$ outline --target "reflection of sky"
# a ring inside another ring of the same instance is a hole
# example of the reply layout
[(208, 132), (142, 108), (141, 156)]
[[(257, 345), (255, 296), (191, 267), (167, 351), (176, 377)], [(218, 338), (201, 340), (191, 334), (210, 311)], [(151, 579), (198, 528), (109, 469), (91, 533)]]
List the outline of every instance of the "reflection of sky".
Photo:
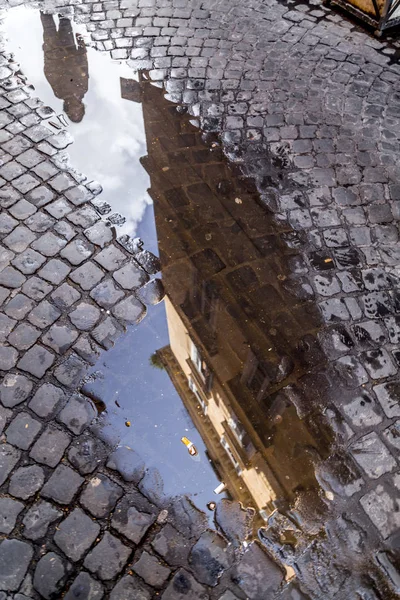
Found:
[[(150, 309), (144, 321), (121, 338), (113, 349), (104, 354), (94, 369), (100, 376), (90, 387), (107, 404), (107, 419), (123, 443), (135, 449), (146, 462), (146, 467), (156, 467), (162, 476), (166, 494), (191, 494), (199, 507), (205, 508), (206, 503), (216, 498), (212, 492), (219, 482), (205, 455), (205, 445), (193, 424), (167, 374), (150, 366), (149, 358), (153, 352), (169, 343), (164, 303)], [(111, 60), (108, 56), (88, 47), (89, 89), (84, 98), (86, 110), (81, 123), (70, 123), (69, 129), (76, 141), (68, 148), (72, 165), (92, 179), (99, 180), (104, 190), (101, 197), (127, 218), (127, 223), (118, 232), (141, 236), (147, 248), (157, 253), (157, 242), (152, 202), (146, 192), (149, 182), (147, 174), (139, 163), (139, 158), (146, 154), (141, 105), (120, 98), (120, 77), (133, 78), (132, 70)], [(56, 98), (43, 73), (42, 29), (38, 10), (20, 7), (7, 12), (5, 29), (10, 41), (9, 45), (29, 82), (34, 85), (38, 97), (58, 113), (62, 113), (63, 101)], [(200, 450), (201, 459), (198, 463), (190, 457), (180, 438), (186, 435)], [(131, 427), (124, 426), (126, 421), (131, 421)]]
[[(80, 123), (69, 123), (69, 129), (75, 141), (68, 149), (72, 164), (89, 178), (99, 181), (103, 187), (102, 199), (110, 203), (113, 209), (126, 217), (127, 223), (119, 229), (119, 233), (142, 234), (139, 225), (147, 208), (152, 202), (146, 191), (149, 185), (149, 177), (139, 162), (140, 157), (146, 155), (146, 147), (141, 105), (121, 98), (120, 77), (133, 79), (133, 72), (126, 65), (111, 61), (107, 53), (101, 53), (88, 47), (89, 79), (89, 88), (83, 100), (86, 107), (85, 115)], [(63, 101), (55, 97), (52, 90), (43, 73), (43, 35), (39, 12), (28, 8), (19, 7), (9, 11), (5, 20), (5, 27), (9, 41), (9, 48), (15, 55), (30, 83), (34, 85), (38, 97), (60, 114), (63, 108)], [(155, 240), (151, 239), (147, 245), (153, 246)], [(84, 30), (81, 26), (77, 29), (83, 34)]]

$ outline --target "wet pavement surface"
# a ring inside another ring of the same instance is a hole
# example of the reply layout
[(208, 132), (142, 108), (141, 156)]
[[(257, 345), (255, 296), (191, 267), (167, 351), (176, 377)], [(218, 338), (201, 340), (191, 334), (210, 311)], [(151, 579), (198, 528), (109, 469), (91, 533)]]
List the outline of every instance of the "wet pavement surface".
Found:
[[(398, 113), (399, 66), (396, 38), (378, 42), (349, 21), (318, 4), (221, 2), (123, 0), (100, 3), (42, 3), (7, 10), (16, 2), (4, 3), (1, 114), (1, 272), (0, 423), (2, 427), (0, 522), (0, 599), (46, 598), (177, 599), (392, 599), (399, 595), (399, 372)], [(192, 457), (184, 446), (192, 442), (197, 450)]]

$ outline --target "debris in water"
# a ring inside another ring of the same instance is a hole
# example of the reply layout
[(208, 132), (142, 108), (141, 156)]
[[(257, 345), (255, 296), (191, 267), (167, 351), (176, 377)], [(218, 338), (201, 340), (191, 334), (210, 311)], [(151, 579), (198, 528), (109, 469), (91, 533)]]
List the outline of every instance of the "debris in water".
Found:
[(189, 454), (193, 457), (199, 456), (198, 455), (198, 451), (194, 444), (186, 437), (182, 437), (181, 440), (183, 444), (187, 447)]
[(125, 423), (126, 427), (130, 427), (131, 426), (131, 422), (130, 421), (126, 421)]
[(239, 197), (235, 198), (235, 203), (240, 204), (244, 203), (243, 202), (241, 199), (242, 198), (237, 198)]
[(216, 508), (216, 503), (213, 501), (210, 502), (206, 504), (207, 508), (211, 511), (214, 511)]

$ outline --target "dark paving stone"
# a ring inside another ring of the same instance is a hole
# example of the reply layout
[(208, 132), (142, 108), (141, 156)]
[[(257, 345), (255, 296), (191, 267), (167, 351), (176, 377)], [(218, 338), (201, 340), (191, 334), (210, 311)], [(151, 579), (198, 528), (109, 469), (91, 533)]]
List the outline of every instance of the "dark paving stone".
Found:
[(63, 514), (60, 510), (56, 509), (52, 504), (41, 500), (30, 507), (24, 517), (23, 522), (24, 527), (23, 532), (23, 536), (34, 541), (38, 539), (42, 538), (46, 535), (49, 525), (62, 516)]
[(64, 248), (66, 244), (65, 240), (55, 235), (51, 231), (45, 233), (38, 239), (32, 244), (32, 248), (43, 255), (47, 257), (52, 257), (58, 254)]
[(149, 279), (148, 274), (135, 262), (132, 260), (121, 268), (113, 273), (114, 279), (125, 289), (129, 290), (136, 289), (140, 287), (146, 283)]
[(114, 271), (120, 268), (127, 260), (126, 256), (117, 248), (113, 245), (110, 245), (94, 257), (94, 260), (107, 270), (110, 271)]
[(75, 341), (78, 337), (78, 332), (74, 329), (68, 325), (64, 325), (54, 324), (50, 329), (42, 338), (42, 342), (46, 345), (50, 347), (59, 354), (64, 354), (68, 349)]
[(70, 437), (65, 432), (50, 426), (41, 435), (34, 445), (30, 453), (30, 457), (36, 461), (48, 465), (46, 466), (54, 467), (58, 464), (70, 442)]
[(132, 449), (126, 446), (120, 446), (111, 454), (108, 462), (107, 463), (107, 467), (118, 472), (122, 476), (125, 481), (130, 482), (138, 483), (144, 475), (145, 468), (145, 464), (142, 458)]
[(17, 405), (25, 401), (28, 397), (32, 389), (33, 384), (27, 377), (16, 374), (6, 374), (0, 386), (0, 402), (6, 407), (12, 408)]
[(123, 298), (125, 294), (119, 289), (115, 285), (110, 279), (109, 279), (102, 282), (95, 287), (90, 293), (90, 295), (97, 304), (106, 309), (112, 308), (117, 302)]
[(31, 248), (28, 248), (26, 251), (16, 257), (12, 262), (13, 265), (25, 275), (30, 275), (34, 273), (42, 266), (46, 259), (42, 255)]
[(80, 498), (80, 503), (94, 516), (100, 518), (106, 517), (114, 507), (117, 501), (123, 495), (123, 489), (117, 484), (104, 475), (100, 474), (89, 481)]
[(21, 411), (10, 424), (5, 432), (8, 443), (24, 450), (27, 450), (31, 445), (38, 434), (42, 426), (40, 422), (34, 419), (27, 413)]
[(151, 543), (152, 547), (159, 555), (163, 557), (168, 564), (179, 567), (187, 564), (188, 557), (192, 544), (179, 532), (171, 525), (167, 523), (157, 535)]
[(9, 266), (3, 269), (0, 274), (0, 285), (5, 286), (3, 287), (14, 289), (19, 288), (25, 283), (26, 279), (24, 275), (14, 268)]
[(94, 437), (87, 435), (82, 435), (79, 439), (75, 440), (69, 449), (68, 454), (68, 458), (71, 464), (83, 475), (91, 473), (99, 466), (105, 462), (107, 455), (107, 448), (101, 441)]
[(75, 508), (67, 518), (60, 523), (54, 537), (54, 541), (67, 557), (73, 561), (80, 560), (96, 539), (100, 531), (100, 526), (91, 519), (79, 508)]
[(85, 240), (79, 239), (75, 239), (69, 243), (60, 253), (63, 258), (68, 260), (72, 265), (76, 266), (87, 260), (94, 252), (94, 246), (89, 242)]
[(143, 268), (148, 274), (153, 275), (157, 273), (161, 270), (161, 264), (159, 258), (157, 257), (151, 252), (147, 250), (143, 250), (135, 254), (135, 259)]
[(71, 321), (79, 330), (83, 331), (87, 331), (92, 329), (96, 324), (100, 318), (101, 314), (99, 309), (93, 305), (86, 302), (83, 302), (78, 305), (74, 311), (69, 314), (69, 317)]
[(43, 383), (38, 389), (29, 403), (29, 408), (35, 412), (39, 416), (43, 418), (47, 418), (54, 415), (58, 408), (64, 403), (65, 395), (61, 389), (49, 383)]
[(356, 441), (351, 446), (351, 452), (354, 458), (367, 474), (370, 478), (375, 479), (392, 470), (396, 467), (396, 462), (386, 447), (375, 432), (373, 432)]
[(26, 296), (22, 294), (17, 294), (7, 303), (4, 309), (5, 313), (11, 318), (18, 320), (22, 320), (27, 314), (35, 305), (33, 301)]
[(146, 309), (144, 305), (138, 300), (134, 296), (130, 296), (117, 304), (112, 310), (113, 315), (118, 319), (128, 324), (137, 324), (145, 317), (146, 313)]
[(30, 277), (28, 281), (23, 285), (22, 290), (24, 294), (25, 294), (34, 300), (39, 301), (43, 300), (43, 298), (53, 290), (52, 286), (43, 280), (37, 277)]
[(58, 503), (66, 505), (70, 503), (81, 485), (83, 484), (84, 480), (78, 473), (69, 467), (63, 464), (60, 464), (51, 476), (42, 489), (41, 494), (43, 497), (52, 499)]
[(30, 544), (14, 539), (4, 539), (0, 545), (0, 590), (13, 591), (17, 591), (23, 580), (33, 555), (33, 550)]
[(17, 365), (21, 370), (25, 371), (38, 378), (42, 378), (46, 372), (51, 366), (55, 360), (55, 356), (43, 347), (37, 344), (36, 344), (27, 351)]
[(217, 505), (215, 516), (215, 521), (219, 529), (224, 535), (235, 547), (239, 547), (242, 541), (249, 539), (252, 529), (254, 516), (251, 510), (243, 509), (237, 502), (233, 502), (224, 498)]
[(112, 228), (106, 225), (105, 221), (99, 221), (88, 229), (83, 232), (90, 242), (103, 248), (110, 242), (112, 241), (113, 237)]
[(144, 286), (138, 290), (137, 295), (142, 302), (147, 305), (155, 305), (162, 301), (165, 296), (165, 292), (164, 287), (160, 279), (156, 279), (149, 282)]
[(239, 563), (235, 569), (239, 581), (238, 585), (248, 597), (254, 597), (267, 598), (276, 593), (284, 578), (284, 573), (270, 556), (263, 551), (257, 543), (253, 542), (250, 546), (246, 553), (244, 553)]
[(59, 285), (67, 276), (70, 272), (71, 268), (65, 264), (67, 263), (61, 261), (57, 259), (52, 259), (38, 272), (39, 276), (46, 280), (55, 285)]
[(121, 578), (120, 580), (115, 586), (111, 592), (110, 596), (110, 600), (148, 600), (152, 597), (151, 592), (144, 588), (144, 585), (135, 577), (129, 575)]
[(74, 581), (64, 597), (64, 600), (100, 600), (105, 596), (101, 584), (92, 578), (85, 572), (81, 572)]
[(30, 465), (32, 466), (21, 467), (14, 472), (10, 479), (9, 489), (9, 493), (15, 497), (25, 500), (33, 495), (42, 487), (45, 478), (43, 469), (37, 465)]
[(161, 588), (171, 573), (172, 570), (162, 565), (158, 559), (144, 551), (141, 555), (139, 560), (133, 565), (132, 569), (149, 585), (156, 588)]
[(59, 421), (65, 424), (67, 428), (77, 435), (81, 434), (83, 431), (92, 421), (98, 414), (96, 409), (92, 402), (87, 398), (76, 394), (70, 398), (65, 406), (57, 417)]
[(106, 317), (101, 323), (94, 328), (92, 332), (92, 336), (97, 343), (107, 350), (114, 346), (115, 342), (120, 336), (123, 332), (123, 330), (116, 320), (111, 317)]
[(129, 494), (120, 501), (115, 509), (112, 521), (112, 526), (131, 541), (138, 545), (144, 536), (155, 521), (156, 515), (146, 511), (151, 510), (146, 505), (141, 506), (137, 499), (137, 495)]
[(21, 455), (21, 451), (14, 447), (6, 443), (0, 445), (0, 485), (2, 485), (6, 480), (9, 474), (12, 470), (19, 460)]
[(84, 566), (93, 573), (103, 580), (111, 580), (123, 569), (131, 553), (131, 549), (121, 543), (118, 539), (107, 532), (105, 532), (102, 539), (87, 556), (84, 562)]
[(64, 283), (59, 287), (55, 290), (51, 296), (52, 300), (57, 307), (62, 311), (64, 311), (78, 301), (81, 295), (75, 288), (68, 284)]
[(211, 586), (215, 586), (225, 569), (229, 568), (233, 561), (233, 557), (227, 552), (228, 544), (221, 536), (212, 531), (208, 531), (203, 534), (192, 548), (190, 556), (190, 564), (197, 580), (201, 583)]
[(69, 277), (85, 291), (91, 290), (104, 276), (104, 272), (92, 262), (88, 261), (83, 265), (74, 270)]
[(71, 565), (67, 562), (63, 560), (55, 552), (49, 552), (40, 559), (36, 566), (33, 581), (34, 588), (41, 596), (47, 600), (51, 600), (54, 598), (59, 597), (69, 573), (71, 569)]
[(0, 533), (5, 534), (11, 533), (15, 526), (17, 518), (20, 513), (24, 508), (24, 504), (4, 496), (0, 498)]
[(84, 377), (89, 365), (83, 361), (76, 355), (70, 353), (70, 356), (61, 363), (55, 370), (54, 374), (58, 381), (68, 387), (76, 389), (78, 385)]
[(60, 311), (46, 300), (44, 300), (34, 308), (29, 315), (28, 320), (35, 326), (43, 329), (54, 323), (61, 315)]
[(205, 588), (195, 580), (191, 574), (184, 569), (180, 569), (174, 576), (162, 596), (163, 600), (208, 600), (209, 596)]
[(367, 371), (373, 379), (377, 380), (383, 378), (396, 374), (397, 368), (390, 359), (388, 352), (384, 349), (374, 349), (362, 353), (360, 358)]

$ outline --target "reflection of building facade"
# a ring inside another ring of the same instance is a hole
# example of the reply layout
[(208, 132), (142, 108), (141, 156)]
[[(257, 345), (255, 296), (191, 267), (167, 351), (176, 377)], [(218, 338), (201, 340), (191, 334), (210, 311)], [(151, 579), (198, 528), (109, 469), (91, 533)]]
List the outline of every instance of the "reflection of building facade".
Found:
[(318, 328), (319, 320), (308, 304), (286, 293), (281, 284), (289, 274), (290, 249), (279, 240), (284, 234), (254, 200), (252, 193), (234, 179), (216, 147), (212, 152), (202, 144), (200, 136), (188, 122), (180, 117), (172, 106), (167, 106), (158, 87), (143, 85), (142, 99), (148, 154), (142, 161), (151, 178), (150, 194), (153, 199), (164, 283), (168, 297), (166, 303), (171, 346), (160, 351), (169, 373), (209, 450), (210, 457), (232, 496), (268, 514), (283, 501), (293, 499), (298, 491), (317, 488), (310, 453), (324, 453), (326, 439), (316, 440), (306, 422), (299, 419), (295, 409), (281, 389), (305, 372), (305, 362), (299, 362), (299, 344), (309, 332)]

